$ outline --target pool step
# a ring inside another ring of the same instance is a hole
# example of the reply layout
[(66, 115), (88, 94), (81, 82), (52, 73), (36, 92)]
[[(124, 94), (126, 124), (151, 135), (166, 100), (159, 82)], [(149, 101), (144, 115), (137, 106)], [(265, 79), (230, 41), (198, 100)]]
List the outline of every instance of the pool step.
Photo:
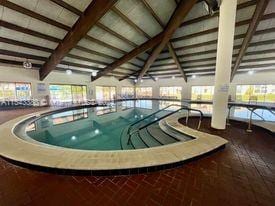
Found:
[(149, 147), (143, 140), (138, 133), (136, 133), (131, 136), (131, 140), (132, 146), (136, 149), (148, 148)]
[(150, 147), (162, 146), (161, 145), (163, 144), (154, 137), (150, 135), (152, 134), (148, 133), (147, 128), (145, 129), (140, 130), (140, 136), (142, 139), (146, 144), (147, 145)]
[(171, 136), (172, 136), (180, 141), (186, 141), (194, 139), (194, 138), (191, 137), (182, 133), (181, 133), (173, 128), (167, 124), (165, 120), (163, 120), (159, 122), (159, 125), (161, 129), (164, 133), (169, 134)]
[(154, 137), (158, 141), (162, 144), (164, 145), (174, 143), (178, 141), (178, 140), (171, 136), (163, 132), (158, 125), (152, 125), (148, 127), (148, 133)]

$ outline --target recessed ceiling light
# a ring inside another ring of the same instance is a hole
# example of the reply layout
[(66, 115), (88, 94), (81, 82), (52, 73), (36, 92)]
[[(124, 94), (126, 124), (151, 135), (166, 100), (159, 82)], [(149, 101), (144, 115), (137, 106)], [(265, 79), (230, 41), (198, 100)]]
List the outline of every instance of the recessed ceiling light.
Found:
[(172, 79), (175, 79), (175, 76), (172, 76)]
[(196, 75), (192, 75), (193, 80), (195, 77), (196, 79)]
[(93, 71), (92, 74), (93, 77), (97, 76), (97, 71)]
[(77, 139), (76, 136), (72, 136), (71, 139), (72, 141), (73, 139), (73, 141)]
[(248, 71), (249, 76), (250, 75), (253, 75), (255, 73), (253, 72), (255, 71), (252, 70)]
[(143, 79), (141, 79), (140, 81), (142, 84), (143, 80)]
[(69, 75), (73, 74), (72, 73), (72, 70), (68, 70), (70, 69), (66, 70), (66, 74)]
[(95, 134), (99, 134), (99, 130), (97, 128), (95, 131)]
[(137, 79), (134, 79), (134, 82), (137, 83)]
[(158, 77), (155, 77), (156, 82), (158, 79)]

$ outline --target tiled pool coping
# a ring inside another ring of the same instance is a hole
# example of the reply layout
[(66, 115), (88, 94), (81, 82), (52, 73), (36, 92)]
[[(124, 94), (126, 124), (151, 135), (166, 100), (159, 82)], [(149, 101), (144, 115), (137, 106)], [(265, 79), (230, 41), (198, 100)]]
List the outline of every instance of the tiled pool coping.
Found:
[(111, 171), (128, 174), (132, 172), (137, 173), (149, 171), (150, 169), (155, 170), (172, 167), (210, 152), (224, 146), (228, 141), (218, 136), (205, 133), (189, 128), (179, 123), (178, 120), (179, 116), (172, 116), (166, 119), (165, 118), (166, 123), (175, 129), (185, 133), (195, 138), (196, 139), (185, 142), (180, 142), (163, 146), (144, 149), (132, 150), (110, 151), (88, 151), (57, 147), (53, 147), (33, 142), (29, 142), (18, 137), (13, 132), (13, 127), (25, 119), (40, 115), (48, 111), (39, 112), (17, 118), (0, 125), (0, 155), (5, 158), (18, 163), (33, 166), (31, 167), (45, 168), (45, 170), (60, 170), (81, 171), (85, 171), (93, 173), (100, 172), (108, 174)]

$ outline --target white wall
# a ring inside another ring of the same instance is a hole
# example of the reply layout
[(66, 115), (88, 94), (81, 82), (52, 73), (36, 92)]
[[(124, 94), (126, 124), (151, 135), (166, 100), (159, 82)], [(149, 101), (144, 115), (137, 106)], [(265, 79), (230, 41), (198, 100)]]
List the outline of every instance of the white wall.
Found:
[[(121, 86), (133, 86), (133, 81), (127, 80), (119, 81), (113, 77), (104, 77), (97, 80), (93, 82), (90, 81), (90, 76), (88, 75), (77, 74), (67, 75), (63, 72), (54, 71), (42, 82), (46, 84), (47, 91), (43, 93), (37, 93), (37, 83), (40, 83), (39, 79), (39, 75), (38, 71), (22, 69), (22, 67), (2, 66), (0, 64), (0, 81), (17, 82), (28, 82), (32, 84), (32, 93), (34, 98), (41, 99), (48, 95), (49, 95), (48, 84), (72, 84), (87, 85), (88, 91), (88, 99), (95, 99), (95, 86), (116, 86), (118, 95), (121, 94)], [(191, 87), (199, 85), (204, 86), (210, 85), (214, 85), (214, 76), (198, 76), (194, 79), (189, 78), (187, 84), (182, 78), (170, 79), (160, 79), (155, 82), (151, 80), (144, 80), (142, 86), (153, 86), (153, 97), (159, 97), (159, 87), (164, 86), (182, 86), (182, 97), (185, 99), (191, 99)], [(240, 74), (236, 75), (233, 81), (230, 86), (230, 93), (233, 100), (235, 99), (236, 85), (241, 84), (275, 84), (275, 72), (260, 72), (253, 75), (244, 74)]]

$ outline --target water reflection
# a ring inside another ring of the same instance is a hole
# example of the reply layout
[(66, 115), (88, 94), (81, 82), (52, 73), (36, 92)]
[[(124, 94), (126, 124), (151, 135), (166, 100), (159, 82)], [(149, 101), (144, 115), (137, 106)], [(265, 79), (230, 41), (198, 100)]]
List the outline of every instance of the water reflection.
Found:
[(45, 118), (40, 120), (40, 122), (42, 125), (42, 127), (47, 127), (50, 121), (51, 118), (53, 125), (57, 125), (66, 123), (71, 122), (82, 119), (88, 118), (88, 110), (86, 109), (80, 109), (78, 110), (73, 110), (60, 113), (54, 114), (50, 117), (52, 118), (46, 117)]

